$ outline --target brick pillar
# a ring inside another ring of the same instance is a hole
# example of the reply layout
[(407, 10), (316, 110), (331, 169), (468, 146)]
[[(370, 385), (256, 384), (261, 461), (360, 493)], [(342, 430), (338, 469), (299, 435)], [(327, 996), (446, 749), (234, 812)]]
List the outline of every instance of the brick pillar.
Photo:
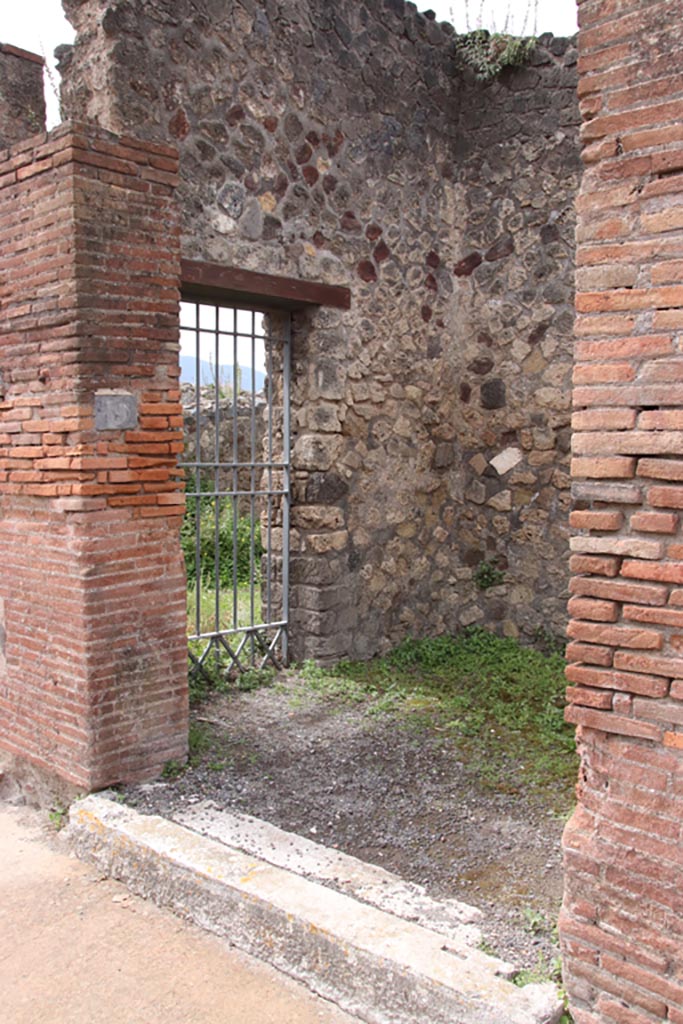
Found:
[(566, 889), (560, 926), (567, 987), (576, 1024), (683, 1024), (683, 540), (681, 530), (683, 499), (683, 36), (671, 27), (683, 23), (683, 0), (581, 0), (580, 81), (585, 172), (578, 208), (576, 359), (574, 403), (574, 499), (571, 571), (568, 720), (577, 724), (582, 763), (578, 789), (579, 805), (564, 835)]
[(0, 43), (0, 150), (39, 132), (45, 130), (46, 112), (43, 77), (44, 60), (40, 56), (7, 44)]
[(83, 791), (155, 775), (167, 759), (185, 756), (187, 732), (185, 581), (178, 536), (184, 498), (176, 459), (182, 447), (182, 416), (178, 383), (179, 232), (174, 197), (178, 155), (169, 148), (117, 137), (88, 125), (69, 124), (11, 149), (0, 163), (0, 630), (0, 746), (17, 758)]

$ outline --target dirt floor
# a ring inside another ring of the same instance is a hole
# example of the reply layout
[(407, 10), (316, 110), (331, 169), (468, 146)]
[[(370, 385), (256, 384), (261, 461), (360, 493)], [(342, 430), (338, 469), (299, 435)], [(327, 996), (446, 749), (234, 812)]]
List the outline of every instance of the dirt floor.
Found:
[(369, 716), (363, 706), (338, 705), (311, 694), (290, 672), (273, 686), (247, 693), (213, 696), (196, 711), (192, 734), (193, 764), (175, 777), (127, 790), (127, 800), (141, 810), (173, 817), (174, 809), (209, 798), (219, 807), (244, 812), (384, 867), (422, 885), (434, 896), (453, 896), (480, 907), (485, 912), (484, 935), (487, 949), (535, 973), (546, 974), (558, 953), (554, 929), (562, 894), (560, 840), (563, 822), (549, 809), (481, 786), (462, 760), (454, 741), (433, 728), (408, 729), (389, 714)]

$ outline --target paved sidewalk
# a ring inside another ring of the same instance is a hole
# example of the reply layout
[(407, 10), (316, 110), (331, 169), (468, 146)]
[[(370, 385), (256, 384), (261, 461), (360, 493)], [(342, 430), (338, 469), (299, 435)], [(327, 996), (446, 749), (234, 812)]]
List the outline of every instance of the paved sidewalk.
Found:
[(278, 972), (129, 893), (127, 889), (74, 859), (38, 813), (0, 803), (0, 1017), (4, 1024), (219, 1024), (359, 1024), (356, 1020)]

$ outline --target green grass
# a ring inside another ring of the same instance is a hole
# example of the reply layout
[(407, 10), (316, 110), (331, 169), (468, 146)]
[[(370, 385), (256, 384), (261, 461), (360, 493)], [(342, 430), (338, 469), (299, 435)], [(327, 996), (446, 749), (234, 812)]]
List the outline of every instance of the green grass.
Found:
[(571, 806), (578, 767), (573, 728), (563, 723), (564, 663), (561, 655), (521, 646), (515, 640), (500, 638), (478, 627), (454, 637), (445, 636), (419, 641), (408, 639), (387, 656), (367, 662), (342, 662), (329, 671), (307, 663), (301, 672), (308, 688), (327, 699), (366, 704), (369, 714), (392, 713), (405, 728), (437, 730), (454, 741), (467, 764), (483, 785), (500, 792), (538, 795), (558, 813), (566, 813)]
[[(258, 513), (254, 509), (254, 518), (249, 514), (238, 516), (236, 521), (233, 501), (229, 498), (219, 498), (212, 493), (212, 482), (205, 480), (199, 483), (208, 491), (200, 497), (188, 493), (180, 538), (185, 561), (188, 581), (193, 582), (199, 577), (203, 585), (213, 586), (217, 576), (223, 586), (230, 586), (235, 578), (240, 583), (248, 583), (253, 570), (258, 575), (261, 556), (264, 550), (261, 538)], [(188, 481), (188, 487), (193, 488), (196, 482)]]
[(573, 1019), (568, 1008), (568, 999), (562, 983), (562, 965), (560, 955), (548, 961), (540, 952), (535, 967), (522, 969), (513, 977), (513, 983), (518, 987), (522, 988), (529, 984), (552, 982), (556, 987), (564, 1005), (564, 1011), (558, 1024), (573, 1024)]
[[(189, 584), (187, 592), (188, 636), (197, 633), (213, 632), (216, 627), (216, 610), (214, 589), (212, 585), (201, 585), (199, 592), (199, 621), (197, 622), (196, 584)], [(235, 606), (233, 588), (223, 589), (219, 593), (218, 629), (233, 629), (234, 618), (233, 611)], [(251, 609), (250, 587), (247, 582), (237, 586), (237, 627), (250, 625)], [(261, 622), (261, 587), (257, 582), (254, 586), (254, 622)]]
[(201, 719), (192, 717), (189, 725), (187, 761), (170, 760), (165, 765), (161, 777), (171, 782), (189, 770), (204, 765), (212, 771), (223, 771), (231, 765), (232, 761), (229, 755), (229, 744), (227, 739), (209, 723)]
[[(262, 622), (262, 603), (260, 579), (260, 564), (263, 551), (258, 518), (245, 515), (233, 520), (234, 510), (232, 500), (218, 498), (210, 493), (211, 485), (202, 480), (201, 485), (208, 493), (199, 497), (188, 495), (187, 508), (181, 530), (181, 543), (184, 555), (188, 582), (187, 601), (188, 637), (234, 630), (239, 630), (225, 639), (235, 650), (244, 638), (239, 629)], [(212, 691), (226, 691), (233, 682), (234, 666), (231, 658), (220, 644), (214, 644), (199, 667), (193, 658), (189, 659), (190, 700), (193, 704), (201, 701)], [(237, 682), (237, 688), (254, 688), (267, 682), (266, 673), (256, 677), (247, 671)], [(195, 659), (201, 659), (210, 641), (189, 639), (189, 650)], [(246, 651), (240, 658), (242, 665), (250, 658)], [(196, 559), (197, 538), (199, 542), (199, 565)], [(219, 584), (218, 607), (216, 603), (216, 584)], [(250, 586), (252, 571), (254, 579)]]
[(207, 724), (201, 721), (191, 720), (189, 725), (188, 744), (188, 764), (192, 767), (199, 765), (212, 748), (212, 735), (211, 730)]
[(68, 818), (68, 808), (59, 803), (55, 803), (48, 812), (48, 817), (50, 822), (56, 831), (60, 831), (67, 824)]
[[(236, 676), (231, 658), (221, 646), (217, 645), (208, 654), (202, 664), (201, 672), (190, 658), (189, 671), (190, 702), (194, 705), (205, 699), (210, 692), (247, 691), (270, 685), (274, 676), (274, 671), (271, 667), (260, 668), (252, 667)], [(197, 632), (204, 633), (213, 632), (216, 628), (215, 594), (212, 585), (201, 587), (199, 622), (197, 624), (196, 594), (194, 585), (190, 585), (187, 592), (188, 632), (190, 636)], [(252, 621), (250, 587), (248, 583), (239, 585), (237, 589), (237, 627), (250, 625)], [(233, 629), (233, 590), (220, 593), (218, 629)], [(262, 613), (260, 587), (255, 586), (253, 620), (256, 625), (260, 622)], [(209, 641), (189, 639), (189, 648), (196, 658), (200, 657)], [(238, 632), (230, 635), (228, 639), (233, 650), (238, 647), (244, 634)], [(240, 658), (243, 662), (248, 655), (243, 654)]]

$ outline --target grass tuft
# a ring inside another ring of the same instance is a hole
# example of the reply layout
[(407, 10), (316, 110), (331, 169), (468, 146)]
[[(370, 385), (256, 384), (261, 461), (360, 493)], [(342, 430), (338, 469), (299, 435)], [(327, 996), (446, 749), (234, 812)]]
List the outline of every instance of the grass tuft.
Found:
[(501, 792), (539, 794), (557, 813), (565, 813), (571, 805), (578, 767), (573, 728), (564, 723), (564, 662), (561, 655), (520, 646), (516, 640), (498, 637), (476, 626), (455, 637), (443, 636), (421, 640), (408, 639), (388, 655), (368, 662), (340, 662), (330, 671), (306, 662), (301, 673), (308, 688), (330, 699), (356, 703), (366, 702), (368, 714), (393, 713), (402, 725), (413, 729), (428, 728), (444, 732), (456, 743), (483, 785)]

